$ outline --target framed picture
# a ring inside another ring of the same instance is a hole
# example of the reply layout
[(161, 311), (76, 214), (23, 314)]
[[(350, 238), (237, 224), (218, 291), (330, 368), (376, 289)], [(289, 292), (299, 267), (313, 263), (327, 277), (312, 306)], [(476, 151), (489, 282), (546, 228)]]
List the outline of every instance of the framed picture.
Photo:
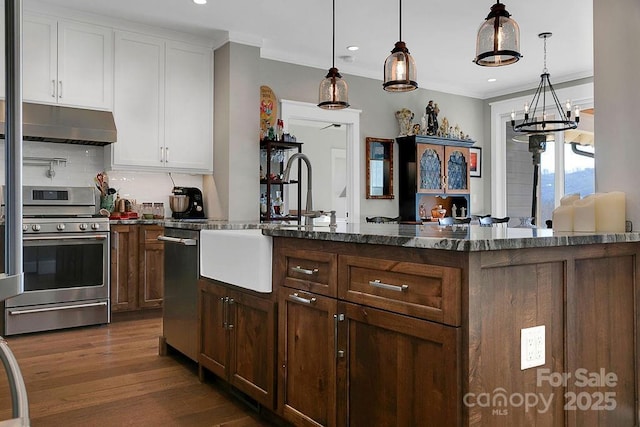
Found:
[(479, 147), (470, 147), (469, 162), (470, 177), (481, 177), (482, 153), (482, 149)]

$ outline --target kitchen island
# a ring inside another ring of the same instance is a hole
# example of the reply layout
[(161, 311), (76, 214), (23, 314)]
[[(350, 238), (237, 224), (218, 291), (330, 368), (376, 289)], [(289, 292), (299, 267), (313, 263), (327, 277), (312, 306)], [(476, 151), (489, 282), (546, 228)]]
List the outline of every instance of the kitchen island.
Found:
[[(334, 229), (322, 228), (265, 227), (263, 233), (274, 237), (274, 290), (277, 294), (278, 315), (277, 412), (297, 425), (359, 425), (590, 426), (637, 425), (638, 407), (638, 292), (640, 233), (606, 234), (555, 233), (551, 230), (492, 227), (377, 224), (345, 224)], [(521, 329), (543, 326), (544, 343), (530, 342), (521, 349)], [(530, 361), (542, 356), (540, 365), (521, 370), (521, 357)]]
[[(231, 370), (217, 373), (212, 331), (201, 337), (201, 359), (210, 362), (204, 366), (254, 398), (258, 403), (296, 425), (575, 426), (638, 425), (638, 293), (640, 233), (600, 234), (556, 233), (546, 229), (494, 227), (351, 223), (332, 228), (216, 221), (187, 222), (166, 220), (166, 227), (200, 230), (262, 228), (262, 233), (273, 237), (273, 293), (259, 295), (201, 277), (201, 330), (220, 323), (220, 294), (231, 302), (226, 310), (234, 329), (222, 328)], [(525, 339), (522, 349), (521, 329), (545, 327), (533, 340)], [(521, 369), (522, 357), (531, 368)]]

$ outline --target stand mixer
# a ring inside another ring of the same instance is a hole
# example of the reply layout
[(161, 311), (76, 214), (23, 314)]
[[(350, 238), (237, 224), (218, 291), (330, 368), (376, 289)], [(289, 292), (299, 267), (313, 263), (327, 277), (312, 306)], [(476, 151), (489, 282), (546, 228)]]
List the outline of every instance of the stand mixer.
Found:
[(174, 187), (172, 191), (173, 195), (169, 197), (171, 212), (174, 219), (205, 219), (205, 214), (203, 206), (203, 197), (200, 189), (193, 187)]

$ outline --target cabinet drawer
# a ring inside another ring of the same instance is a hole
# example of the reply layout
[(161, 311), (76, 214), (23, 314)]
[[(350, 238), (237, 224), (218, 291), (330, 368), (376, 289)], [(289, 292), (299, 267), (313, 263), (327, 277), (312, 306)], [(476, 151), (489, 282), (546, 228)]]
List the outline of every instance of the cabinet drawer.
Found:
[(283, 272), (284, 276), (280, 282), (285, 286), (333, 297), (337, 297), (337, 254), (324, 252), (292, 249), (287, 248), (279, 252), (280, 259), (284, 264)]
[(340, 288), (339, 297), (348, 301), (366, 305), (459, 327), (461, 320), (461, 270), (456, 268), (364, 257), (341, 255), (339, 259)]

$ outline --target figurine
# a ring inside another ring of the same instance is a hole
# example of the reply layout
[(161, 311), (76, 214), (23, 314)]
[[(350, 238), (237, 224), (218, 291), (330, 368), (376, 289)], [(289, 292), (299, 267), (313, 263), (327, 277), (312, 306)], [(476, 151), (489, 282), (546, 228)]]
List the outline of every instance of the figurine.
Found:
[(395, 113), (396, 118), (397, 118), (400, 130), (399, 136), (406, 136), (411, 134), (412, 128), (412, 122), (414, 115), (409, 109), (403, 108)]
[(439, 111), (438, 105), (431, 100), (427, 104), (425, 111), (427, 117), (427, 121), (426, 134), (429, 135), (435, 135), (438, 130), (438, 126), (437, 115)]
[(465, 207), (461, 207), (461, 216), (464, 218), (466, 218), (466, 209)]
[(427, 113), (426, 113), (422, 116), (421, 121), (421, 135), (426, 135), (428, 134), (427, 121)]
[(442, 123), (439, 128), (437, 136), (444, 137), (446, 137), (448, 132), (449, 127), (449, 123), (447, 118), (445, 116), (442, 121)]
[(418, 123), (414, 123), (413, 126), (412, 135), (420, 135), (421, 125)]
[(457, 215), (457, 207), (454, 203), (452, 206), (452, 217), (454, 217), (454, 219)]

